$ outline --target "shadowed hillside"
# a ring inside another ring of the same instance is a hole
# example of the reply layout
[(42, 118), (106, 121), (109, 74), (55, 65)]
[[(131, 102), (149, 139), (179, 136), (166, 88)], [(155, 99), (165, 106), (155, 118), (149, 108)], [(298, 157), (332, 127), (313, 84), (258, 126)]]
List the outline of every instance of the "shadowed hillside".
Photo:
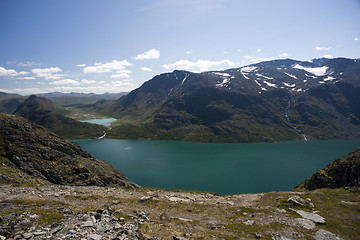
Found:
[(14, 113), (15, 115), (19, 115), (47, 128), (53, 132), (65, 138), (95, 138), (99, 137), (103, 135), (103, 131), (107, 130), (106, 127), (94, 124), (80, 122), (76, 120), (66, 117), (56, 111), (57, 110), (53, 103), (48, 99), (44, 97), (38, 97), (33, 95), (28, 98), (18, 107)]

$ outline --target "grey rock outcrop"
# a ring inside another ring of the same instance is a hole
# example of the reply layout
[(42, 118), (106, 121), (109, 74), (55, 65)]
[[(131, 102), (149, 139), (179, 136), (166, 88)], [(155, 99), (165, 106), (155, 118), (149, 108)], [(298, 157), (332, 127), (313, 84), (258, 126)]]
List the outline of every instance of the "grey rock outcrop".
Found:
[(312, 221), (316, 223), (323, 224), (324, 224), (326, 220), (321, 216), (315, 213), (308, 212), (301, 210), (293, 210), (297, 213), (304, 218)]
[(343, 240), (343, 239), (332, 233), (322, 229), (321, 229), (315, 233), (314, 239), (317, 240)]

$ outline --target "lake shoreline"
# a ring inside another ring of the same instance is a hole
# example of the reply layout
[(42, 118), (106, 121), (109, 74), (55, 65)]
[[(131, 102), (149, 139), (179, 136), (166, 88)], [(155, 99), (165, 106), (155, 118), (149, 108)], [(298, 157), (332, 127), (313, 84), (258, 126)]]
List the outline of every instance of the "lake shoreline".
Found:
[(121, 171), (132, 181), (144, 187), (158, 188), (170, 190), (179, 189), (213, 192), (221, 194), (252, 193), (280, 191), (290, 191), (318, 170), (333, 162), (337, 158), (343, 156), (360, 145), (360, 141), (291, 141), (275, 143), (195, 143), (179, 141), (155, 140), (137, 140), (109, 139), (105, 138), (100, 141), (93, 139), (71, 140), (78, 144), (96, 158), (107, 161), (116, 168)]

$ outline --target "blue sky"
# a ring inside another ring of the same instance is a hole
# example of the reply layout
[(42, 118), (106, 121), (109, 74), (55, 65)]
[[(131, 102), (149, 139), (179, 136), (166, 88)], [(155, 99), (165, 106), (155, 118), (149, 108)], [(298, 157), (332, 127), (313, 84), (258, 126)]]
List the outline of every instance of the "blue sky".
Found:
[(56, 91), (67, 92), (93, 92), (97, 93), (131, 91), (158, 74), (180, 69), (198, 72), (202, 71), (219, 70), (242, 66), (265, 60), (288, 58), (306, 60), (322, 57), (337, 57), (360, 58), (360, 0), (171, 0), (0, 0), (0, 91), (11, 93), (30, 94)]

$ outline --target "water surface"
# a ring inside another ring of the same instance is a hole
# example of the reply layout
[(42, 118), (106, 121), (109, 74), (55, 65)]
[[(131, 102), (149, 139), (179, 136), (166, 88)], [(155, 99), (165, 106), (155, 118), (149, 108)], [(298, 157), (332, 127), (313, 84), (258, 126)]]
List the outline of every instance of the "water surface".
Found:
[(111, 123), (117, 120), (118, 119), (112, 118), (105, 118), (103, 119), (95, 119), (83, 120), (80, 122), (85, 122), (97, 124), (102, 125), (108, 127), (110, 127)]
[(171, 190), (175, 189), (200, 190), (223, 194), (269, 192), (278, 190), (282, 191), (291, 190), (304, 180), (339, 157), (348, 153), (360, 145), (360, 141), (311, 141), (307, 142), (297, 141), (274, 143), (239, 143), (229, 144), (195, 143), (172, 141), (104, 139), (100, 140), (87, 139), (83, 140), (73, 140), (96, 158), (110, 162), (114, 167), (125, 173), (129, 179), (144, 187), (162, 188)]

